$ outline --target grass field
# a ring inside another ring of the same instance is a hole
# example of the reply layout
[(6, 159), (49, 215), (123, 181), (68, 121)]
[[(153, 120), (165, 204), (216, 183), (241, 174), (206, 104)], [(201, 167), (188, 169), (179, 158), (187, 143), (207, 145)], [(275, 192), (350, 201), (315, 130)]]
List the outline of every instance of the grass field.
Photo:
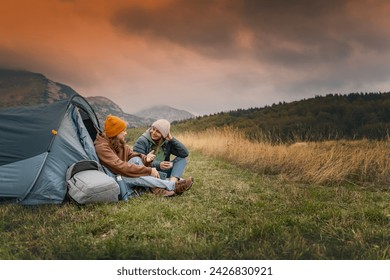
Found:
[(290, 181), (304, 182), (314, 184), (338, 185), (351, 184), (358, 184), (371, 185), (374, 189), (383, 188), (389, 190), (390, 182), (390, 138), (386, 141), (359, 140), (355, 141), (344, 141), (300, 142), (292, 144), (276, 144), (265, 141), (258, 142), (248, 141), (240, 131), (230, 127), (226, 127), (222, 129), (211, 129), (200, 132), (186, 132), (181, 134), (180, 138), (186, 145), (203, 153), (226, 161), (261, 174), (268, 174), (284, 176)]
[(296, 182), (277, 175), (264, 175), (203, 154), (192, 148), (185, 176), (192, 175), (196, 181), (191, 190), (183, 195), (170, 198), (163, 198), (149, 194), (129, 201), (112, 204), (97, 204), (80, 207), (73, 205), (26, 207), (18, 205), (0, 205), (0, 259), (172, 259), (349, 259), (390, 259), (390, 194), (388, 189), (368, 187), (357, 184), (322, 185)]

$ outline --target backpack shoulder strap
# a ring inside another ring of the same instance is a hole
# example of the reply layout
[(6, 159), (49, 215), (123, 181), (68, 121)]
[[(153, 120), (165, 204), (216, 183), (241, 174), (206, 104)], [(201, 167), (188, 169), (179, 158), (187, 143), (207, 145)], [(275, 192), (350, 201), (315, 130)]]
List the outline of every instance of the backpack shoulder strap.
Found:
[(66, 180), (68, 180), (76, 174), (76, 173), (87, 170), (96, 170), (104, 172), (102, 166), (97, 161), (93, 160), (82, 160), (73, 164), (68, 168), (66, 176)]

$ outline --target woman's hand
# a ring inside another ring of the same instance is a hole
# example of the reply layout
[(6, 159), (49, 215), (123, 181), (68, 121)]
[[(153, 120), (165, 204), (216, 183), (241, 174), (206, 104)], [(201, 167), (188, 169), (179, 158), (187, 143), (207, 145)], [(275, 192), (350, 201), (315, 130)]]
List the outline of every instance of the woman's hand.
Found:
[(173, 137), (170, 132), (169, 132), (166, 138), (164, 138), (168, 141), (172, 140), (173, 138)]
[(160, 169), (163, 170), (167, 170), (171, 168), (172, 168), (173, 164), (172, 162), (168, 161), (162, 161), (160, 164)]
[(153, 150), (147, 154), (146, 157), (146, 162), (149, 163), (150, 163), (155, 159), (156, 155), (154, 154), (154, 150)]
[(156, 168), (152, 168), (151, 175), (152, 176), (156, 178), (160, 178), (159, 172), (158, 172)]

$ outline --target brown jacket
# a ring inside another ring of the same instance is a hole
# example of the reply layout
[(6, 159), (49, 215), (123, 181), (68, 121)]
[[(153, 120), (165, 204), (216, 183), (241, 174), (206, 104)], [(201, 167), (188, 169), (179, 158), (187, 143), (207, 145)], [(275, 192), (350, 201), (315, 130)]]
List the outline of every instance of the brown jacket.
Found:
[(142, 154), (132, 151), (130, 147), (125, 143), (121, 148), (118, 154), (112, 146), (111, 148), (110, 142), (108, 137), (103, 134), (98, 134), (96, 139), (94, 143), (95, 144), (95, 148), (101, 164), (109, 168), (111, 172), (124, 176), (129, 177), (135, 177), (146, 176), (151, 175), (152, 169), (151, 167), (133, 164), (128, 162), (129, 159), (136, 156), (140, 156), (142, 160), (145, 165), (150, 165), (146, 163), (146, 156)]

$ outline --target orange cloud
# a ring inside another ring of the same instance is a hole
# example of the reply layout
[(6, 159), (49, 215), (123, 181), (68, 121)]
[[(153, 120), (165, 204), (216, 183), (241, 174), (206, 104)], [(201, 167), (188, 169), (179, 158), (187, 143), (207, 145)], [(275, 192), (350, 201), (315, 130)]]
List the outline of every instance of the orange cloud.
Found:
[[(384, 89), (388, 86), (390, 47), (390, 3), (384, 0), (340, 0), (332, 1), (312, 0), (290, 1), (248, 0), (216, 0), (198, 1), (176, 0), (118, 0), (114, 1), (98, 0), (45, 0), (39, 1), (20, 0), (3, 2), (0, 12), (0, 67), (20, 68), (41, 73), (56, 81), (68, 84), (84, 95), (107, 95), (130, 112), (133, 105), (139, 107), (163, 96), (183, 107), (190, 103), (196, 112), (217, 111), (228, 108), (262, 105), (322, 93)], [(210, 96), (216, 96), (217, 103), (207, 103), (207, 110), (204, 101)]]

